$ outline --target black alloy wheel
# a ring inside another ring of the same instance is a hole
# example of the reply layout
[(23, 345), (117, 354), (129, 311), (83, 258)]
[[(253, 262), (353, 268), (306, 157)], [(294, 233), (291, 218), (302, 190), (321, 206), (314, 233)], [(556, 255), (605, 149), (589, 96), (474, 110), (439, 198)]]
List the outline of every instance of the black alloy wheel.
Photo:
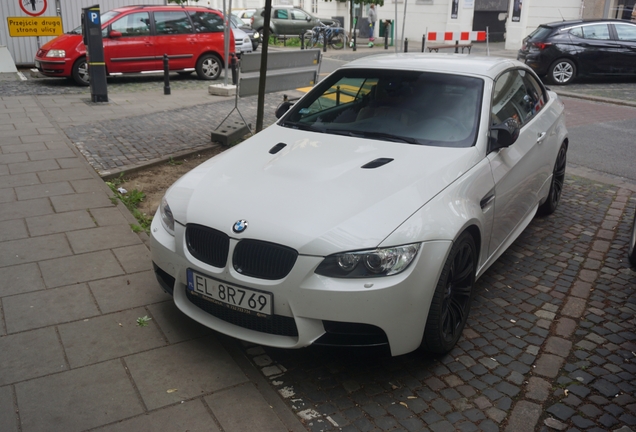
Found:
[(455, 242), (444, 266), (432, 300), (423, 337), (422, 346), (426, 351), (438, 354), (444, 354), (450, 351), (458, 341), (466, 324), (470, 309), (475, 281), (477, 264), (477, 252), (475, 242), (470, 233), (464, 232)]
[(628, 253), (628, 257), (630, 262), (632, 266), (636, 268), (636, 210), (635, 212), (630, 235), (630, 240)]
[(541, 216), (546, 216), (552, 214), (557, 208), (563, 191), (567, 159), (567, 144), (562, 143), (554, 166), (552, 179), (548, 196), (545, 202), (538, 207), (537, 214)]

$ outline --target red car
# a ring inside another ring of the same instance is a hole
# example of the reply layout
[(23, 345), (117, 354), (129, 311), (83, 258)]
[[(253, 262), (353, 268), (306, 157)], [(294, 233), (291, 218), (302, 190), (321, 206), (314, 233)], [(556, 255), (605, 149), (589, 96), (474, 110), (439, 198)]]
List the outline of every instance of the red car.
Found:
[[(224, 66), (224, 21), (222, 13), (217, 10), (203, 7), (175, 6), (129, 6), (111, 10), (101, 15), (104, 52), (107, 74), (114, 75), (133, 73), (163, 71), (163, 55), (168, 53), (170, 70), (184, 74), (196, 72), (200, 79), (214, 80), (218, 78)], [(80, 26), (74, 30), (52, 40), (39, 49), (35, 57), (35, 66), (44, 75), (52, 77), (70, 77), (80, 85), (89, 85), (89, 78), (86, 51)], [(229, 49), (231, 54), (235, 52), (234, 36), (229, 32), (230, 38)]]

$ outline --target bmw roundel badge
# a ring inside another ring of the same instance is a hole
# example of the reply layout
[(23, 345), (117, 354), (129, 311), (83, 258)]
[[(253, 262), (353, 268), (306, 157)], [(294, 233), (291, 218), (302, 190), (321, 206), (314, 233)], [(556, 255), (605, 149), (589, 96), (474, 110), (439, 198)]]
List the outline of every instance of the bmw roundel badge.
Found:
[(245, 220), (238, 220), (233, 226), (233, 231), (240, 234), (246, 230), (248, 226), (248, 222)]

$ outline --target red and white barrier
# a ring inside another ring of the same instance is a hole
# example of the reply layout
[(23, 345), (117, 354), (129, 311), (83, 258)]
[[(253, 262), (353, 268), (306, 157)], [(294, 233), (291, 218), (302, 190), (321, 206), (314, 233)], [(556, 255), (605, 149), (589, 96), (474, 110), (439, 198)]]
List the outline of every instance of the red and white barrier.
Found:
[(472, 31), (468, 32), (427, 32), (427, 40), (430, 41), (486, 41), (486, 31)]

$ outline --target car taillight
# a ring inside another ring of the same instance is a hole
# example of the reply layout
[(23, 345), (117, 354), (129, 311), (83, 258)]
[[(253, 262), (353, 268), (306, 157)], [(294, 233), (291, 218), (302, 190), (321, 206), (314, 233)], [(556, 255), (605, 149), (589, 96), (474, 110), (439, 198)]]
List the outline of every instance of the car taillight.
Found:
[(540, 50), (542, 50), (546, 48), (551, 45), (552, 45), (551, 43), (541, 42), (535, 42), (531, 44)]

